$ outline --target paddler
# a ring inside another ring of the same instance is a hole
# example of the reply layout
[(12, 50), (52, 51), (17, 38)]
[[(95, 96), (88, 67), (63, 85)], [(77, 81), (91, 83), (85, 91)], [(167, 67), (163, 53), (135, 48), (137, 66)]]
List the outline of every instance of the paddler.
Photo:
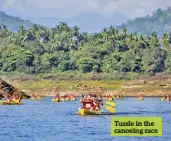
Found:
[(41, 98), (42, 97), (38, 95), (37, 98), (38, 99), (40, 100)]
[(16, 101), (19, 100), (19, 96), (16, 96), (18, 95), (14, 92), (11, 97), (12, 101)]
[(93, 104), (93, 100), (92, 102), (91, 98), (89, 94), (88, 97), (84, 97), (84, 98), (80, 100), (80, 103), (84, 104), (82, 105), (82, 109), (85, 109), (90, 110), (94, 105)]
[(6, 102), (12, 102), (11, 96), (8, 94), (7, 93), (3, 94), (4, 98), (8, 101)]
[(165, 99), (169, 100), (170, 102), (170, 95), (169, 94), (165, 94)]
[(1, 95), (5, 98), (7, 102), (11, 102), (12, 100), (11, 99), (11, 95), (7, 93), (2, 90), (0, 90), (0, 95)]
[(35, 97), (34, 93), (31, 97), (31, 99), (36, 99), (36, 95)]
[(100, 96), (99, 95), (96, 99), (96, 95), (93, 95), (92, 98), (93, 104), (93, 108), (92, 106), (90, 110), (94, 110), (99, 111), (100, 109), (100, 105), (103, 105), (103, 103)]
[(69, 98), (67, 93), (66, 95), (65, 93), (64, 98), (66, 100)]
[(165, 94), (165, 99), (166, 99), (170, 96), (168, 94)]
[(21, 99), (18, 93), (17, 95), (16, 93), (15, 98), (19, 103), (21, 100)]
[(75, 96), (72, 94), (71, 93), (70, 99), (75, 99)]
[(61, 100), (60, 99), (59, 93), (58, 92), (55, 97), (55, 99)]

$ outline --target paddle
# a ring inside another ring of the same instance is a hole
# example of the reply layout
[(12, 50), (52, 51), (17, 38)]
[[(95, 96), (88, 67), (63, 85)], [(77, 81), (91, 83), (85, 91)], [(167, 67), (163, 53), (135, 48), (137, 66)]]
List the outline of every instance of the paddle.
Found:
[(107, 108), (105, 109), (112, 113), (115, 113), (116, 111), (116, 109), (110, 106), (105, 105), (104, 107)]
[(115, 111), (117, 110), (113, 107), (116, 106), (116, 103), (115, 103), (111, 101), (104, 101), (106, 102), (104, 103), (109, 105), (104, 105), (104, 108), (110, 112), (113, 113), (117, 112)]
[(105, 101), (105, 103), (109, 105), (114, 107), (115, 105), (116, 107), (116, 103), (115, 103), (111, 101)]

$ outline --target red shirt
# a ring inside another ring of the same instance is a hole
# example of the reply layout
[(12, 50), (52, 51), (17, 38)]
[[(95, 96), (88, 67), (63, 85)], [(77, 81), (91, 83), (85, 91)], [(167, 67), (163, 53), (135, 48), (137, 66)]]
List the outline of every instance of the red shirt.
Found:
[(81, 108), (86, 109), (91, 110), (89, 109), (92, 109), (90, 108), (94, 106), (93, 101), (88, 99), (84, 99), (86, 100), (82, 100), (81, 103), (83, 103), (83, 107)]

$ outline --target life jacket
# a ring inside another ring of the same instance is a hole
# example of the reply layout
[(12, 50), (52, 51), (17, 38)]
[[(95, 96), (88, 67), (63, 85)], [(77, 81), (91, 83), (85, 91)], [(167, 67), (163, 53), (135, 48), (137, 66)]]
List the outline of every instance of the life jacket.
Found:
[(86, 109), (90, 110), (94, 105), (92, 100), (84, 99), (86, 100), (82, 100), (81, 103), (83, 103), (83, 104), (82, 108), (85, 109)]
[(93, 103), (93, 110), (97, 110), (97, 107), (100, 111), (100, 103), (94, 102)]

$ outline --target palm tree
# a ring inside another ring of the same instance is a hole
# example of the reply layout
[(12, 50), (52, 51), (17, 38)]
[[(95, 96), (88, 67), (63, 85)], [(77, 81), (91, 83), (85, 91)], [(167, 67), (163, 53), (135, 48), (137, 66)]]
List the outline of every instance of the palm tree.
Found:
[(79, 36), (79, 28), (76, 26), (74, 26), (73, 29), (73, 36)]
[(168, 47), (167, 46), (169, 45), (169, 41), (168, 36), (167, 34), (163, 34), (163, 36), (161, 40), (161, 42), (162, 46)]
[(104, 42), (108, 42), (108, 37), (109, 37), (107, 28), (103, 28), (101, 34)]

